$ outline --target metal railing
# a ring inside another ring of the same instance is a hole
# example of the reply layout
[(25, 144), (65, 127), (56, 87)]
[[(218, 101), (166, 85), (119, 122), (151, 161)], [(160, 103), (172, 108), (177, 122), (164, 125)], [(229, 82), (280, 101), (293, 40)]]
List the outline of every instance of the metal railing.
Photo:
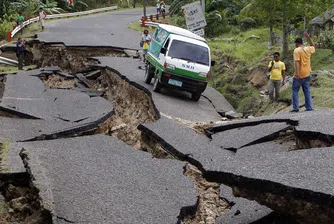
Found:
[[(46, 19), (64, 18), (69, 17), (73, 17), (83, 15), (87, 15), (102, 12), (113, 10), (115, 10), (119, 7), (115, 6), (111, 6), (111, 7), (102, 8), (91, 10), (79, 12), (71, 13), (67, 13), (57, 14), (47, 15)], [(33, 18), (32, 18), (23, 22), (23, 24), (16, 27), (15, 28), (14, 30), (10, 32), (10, 38), (12, 38), (23, 28), (27, 26), (32, 23), (39, 21), (39, 17), (35, 17)], [(9, 35), (8, 36), (9, 38)]]

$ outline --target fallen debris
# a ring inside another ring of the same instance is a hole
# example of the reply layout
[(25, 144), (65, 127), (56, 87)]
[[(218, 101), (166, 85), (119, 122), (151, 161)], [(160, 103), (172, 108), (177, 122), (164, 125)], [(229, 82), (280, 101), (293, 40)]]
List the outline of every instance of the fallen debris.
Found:
[(74, 87), (74, 81), (73, 79), (69, 79), (59, 76), (52, 74), (54, 75), (50, 75), (43, 77), (45, 78), (41, 77), (41, 79), (47, 88), (60, 89), (73, 89)]

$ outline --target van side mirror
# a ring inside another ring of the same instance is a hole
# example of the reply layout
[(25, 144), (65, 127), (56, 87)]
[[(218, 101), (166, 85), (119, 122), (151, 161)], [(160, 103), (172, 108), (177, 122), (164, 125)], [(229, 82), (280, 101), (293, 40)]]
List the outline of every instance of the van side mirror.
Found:
[(167, 51), (166, 48), (161, 48), (160, 53), (164, 54), (165, 56)]
[(212, 60), (211, 62), (211, 66), (215, 66), (216, 62), (217, 61)]

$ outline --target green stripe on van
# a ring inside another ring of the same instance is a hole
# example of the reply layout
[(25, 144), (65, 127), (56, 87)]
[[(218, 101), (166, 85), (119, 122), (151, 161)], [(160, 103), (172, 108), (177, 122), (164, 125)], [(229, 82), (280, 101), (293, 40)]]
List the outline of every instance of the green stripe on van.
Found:
[(146, 58), (153, 66), (159, 70), (165, 70), (166, 72), (170, 72), (170, 73), (174, 74), (191, 78), (197, 80), (203, 81), (207, 81), (206, 78), (207, 77), (202, 77), (198, 75), (198, 73), (182, 69), (178, 68), (174, 69), (174, 70), (166, 68), (166, 69), (163, 68), (163, 64), (162, 66), (154, 57), (149, 54), (147, 54)]

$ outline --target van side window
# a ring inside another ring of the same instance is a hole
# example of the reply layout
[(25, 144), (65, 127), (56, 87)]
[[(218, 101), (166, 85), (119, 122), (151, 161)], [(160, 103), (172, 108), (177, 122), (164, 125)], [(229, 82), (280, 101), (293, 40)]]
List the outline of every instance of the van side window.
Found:
[(159, 28), (157, 29), (156, 30), (153, 36), (153, 39), (157, 39), (156, 38), (160, 30)]
[(162, 29), (161, 29), (159, 33), (156, 35), (155, 40), (159, 43), (163, 43), (168, 36), (168, 32)]
[(170, 39), (168, 39), (165, 44), (163, 48), (167, 49), (169, 45)]

